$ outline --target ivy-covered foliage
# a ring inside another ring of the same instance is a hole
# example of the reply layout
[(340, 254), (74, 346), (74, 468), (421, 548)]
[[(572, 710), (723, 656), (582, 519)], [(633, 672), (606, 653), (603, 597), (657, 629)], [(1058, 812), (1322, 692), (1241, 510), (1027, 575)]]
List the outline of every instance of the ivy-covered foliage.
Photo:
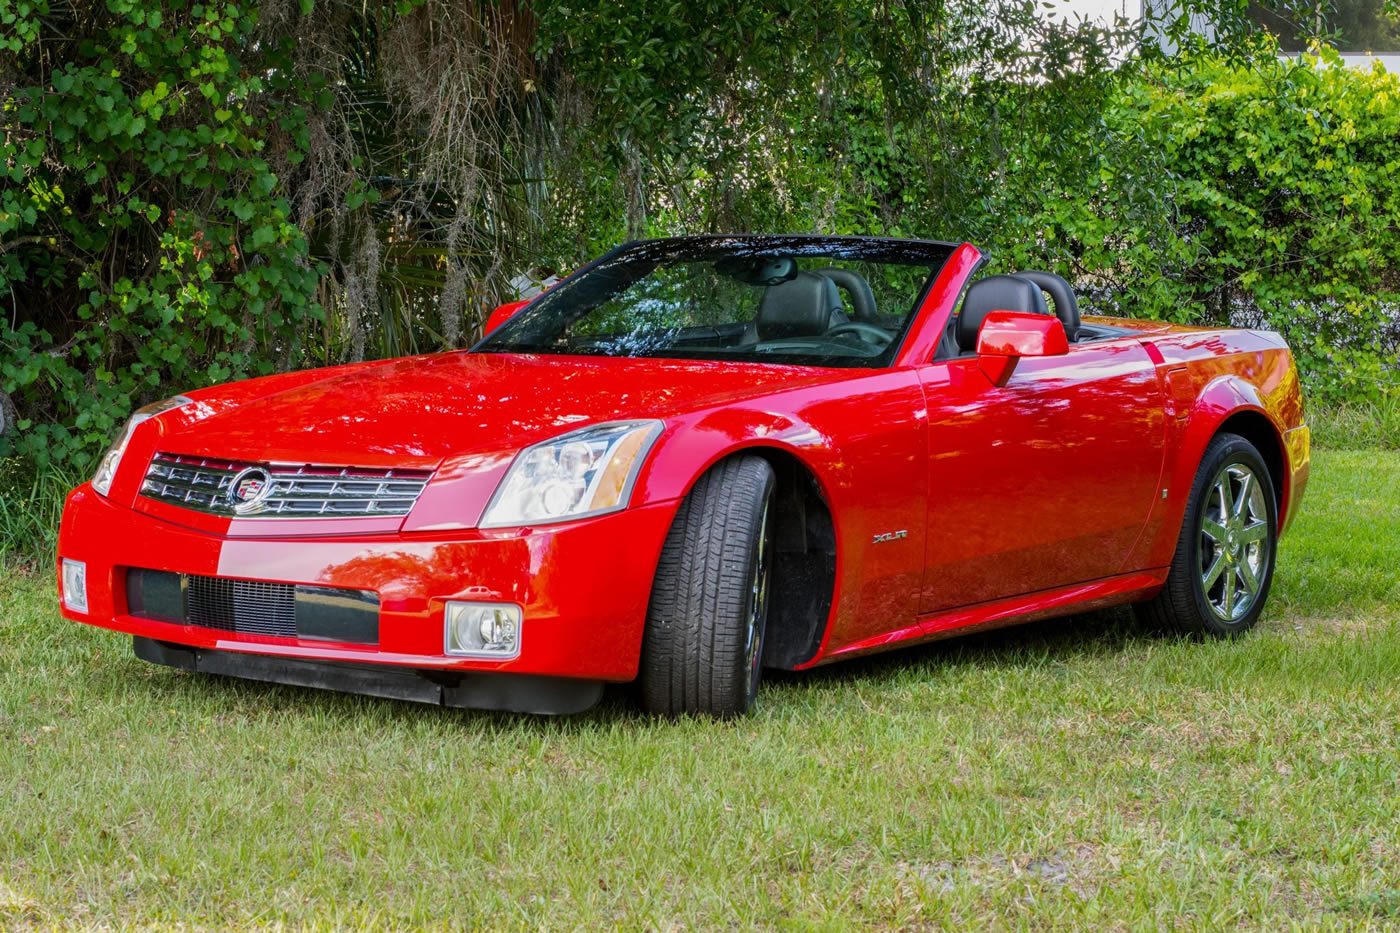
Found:
[(1123, 294), (1149, 315), (1262, 324), (1289, 337), (1314, 400), (1373, 399), (1400, 384), (1396, 355), (1400, 353), (1400, 79), (1376, 66), (1368, 72), (1348, 68), (1329, 50), (1316, 59), (1282, 61), (1266, 53), (1245, 68), (1211, 56), (1194, 57), (1172, 69), (1151, 69), (1142, 80), (1124, 84), (1107, 112), (1108, 123), (1124, 138), (1139, 139), (1158, 156), (1152, 161), (1102, 166), (1107, 191), (1156, 188), (1164, 205), (1165, 229), (1153, 239), (1129, 240), (1131, 228), (1092, 239), (1119, 247), (1099, 261), (1102, 272), (1124, 278)]
[(19, 403), (18, 429), (0, 443), (42, 470), (52, 463), (83, 471), (133, 408), (178, 386), (205, 384), (273, 370), (296, 358), (290, 354), (319, 313), (313, 299), (317, 276), (302, 231), (290, 221), (288, 200), (264, 153), (269, 143), (301, 153), (307, 148), (303, 108), (315, 91), (275, 76), (287, 43), (254, 43), (258, 11), (234, 0), (203, 3), (108, 0), (99, 4), (50, 4), (48, 0), (0, 0), (4, 128), (0, 159), (7, 176), (0, 192), (0, 294), (8, 312), (0, 323), (0, 388)]

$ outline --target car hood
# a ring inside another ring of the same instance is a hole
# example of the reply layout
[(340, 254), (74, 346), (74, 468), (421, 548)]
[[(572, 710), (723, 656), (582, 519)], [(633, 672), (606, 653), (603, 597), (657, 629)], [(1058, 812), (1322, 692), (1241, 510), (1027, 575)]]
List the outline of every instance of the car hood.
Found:
[(661, 418), (718, 405), (785, 388), (850, 377), (853, 372), (750, 363), (456, 352), (325, 371), (325, 377), (250, 399), (234, 386), (194, 394), (200, 411), (159, 441), (165, 451), (250, 461), (391, 467), (436, 468), (449, 458), (519, 449), (586, 423), (637, 418)]

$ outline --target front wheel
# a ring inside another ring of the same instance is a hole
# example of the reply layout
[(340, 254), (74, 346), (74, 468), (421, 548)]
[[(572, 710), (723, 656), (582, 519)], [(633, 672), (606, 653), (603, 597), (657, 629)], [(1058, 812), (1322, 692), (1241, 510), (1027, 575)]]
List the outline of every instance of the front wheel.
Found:
[(723, 461), (700, 478), (682, 504), (667, 536), (655, 577), (643, 642), (640, 672), (641, 699), (647, 711), (662, 715), (700, 714), (724, 717), (743, 715), (753, 707), (759, 683), (771, 568), (771, 503), (775, 481), (772, 467), (760, 457), (744, 456)]
[(1223, 432), (1209, 444), (1197, 473), (1175, 553), (1164, 589), (1157, 597), (1139, 607), (1140, 614), (1157, 627), (1186, 634), (1233, 636), (1248, 630), (1256, 623), (1267, 599), (1273, 575), (1277, 542), (1277, 504), (1270, 474), (1257, 449), (1243, 437)]

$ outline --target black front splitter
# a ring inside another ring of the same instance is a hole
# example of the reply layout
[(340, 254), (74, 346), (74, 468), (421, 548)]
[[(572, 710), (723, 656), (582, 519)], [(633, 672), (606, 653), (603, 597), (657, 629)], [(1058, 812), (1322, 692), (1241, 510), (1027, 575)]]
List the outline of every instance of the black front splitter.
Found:
[(191, 647), (137, 636), (133, 638), (134, 653), (141, 659), (182, 670), (453, 707), (544, 714), (571, 714), (585, 711), (597, 703), (603, 692), (603, 682), (554, 677), (501, 673), (435, 671), (377, 665), (316, 661)]

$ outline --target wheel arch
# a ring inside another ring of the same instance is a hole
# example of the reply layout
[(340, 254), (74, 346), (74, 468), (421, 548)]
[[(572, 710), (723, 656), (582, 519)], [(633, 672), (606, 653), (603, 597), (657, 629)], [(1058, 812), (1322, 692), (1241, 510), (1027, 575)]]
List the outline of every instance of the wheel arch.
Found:
[(791, 670), (815, 657), (821, 648), (837, 600), (841, 562), (837, 517), (829, 488), (817, 466), (798, 447), (782, 442), (781, 438), (750, 438), (747, 442), (735, 444), (713, 454), (686, 482), (680, 497), (688, 495), (700, 478), (726, 461), (745, 456), (757, 456), (767, 461), (774, 471), (774, 535), (775, 557), (772, 572), (768, 625), (762, 665)]
[[(1181, 451), (1175, 470), (1176, 491), (1171, 534), (1161, 539), (1159, 557), (1167, 573), (1162, 588), (1138, 608), (1138, 614), (1156, 629), (1191, 635), (1233, 636), (1251, 628), (1266, 602), (1276, 560), (1277, 525), (1270, 540), (1272, 554), (1262, 576), (1255, 573), (1239, 576), (1239, 585), (1254, 602), (1244, 606), (1239, 616), (1231, 614), (1237, 581), (1234, 562), (1247, 557), (1236, 549), (1234, 559), (1225, 555), (1221, 529), (1210, 535), (1218, 552), (1203, 580), (1199, 539), (1203, 536), (1205, 503), (1214, 498), (1206, 495), (1200, 506), (1193, 507), (1193, 496), (1206, 493), (1221, 474), (1213, 472), (1229, 461), (1213, 450), (1225, 451), (1240, 438), (1254, 447), (1268, 472), (1275, 498), (1277, 522), (1282, 523), (1287, 456), (1282, 432), (1263, 406), (1250, 403), (1246, 392), (1236, 396), (1237, 387), (1226, 385), (1212, 403), (1199, 403), (1182, 435)], [(1224, 579), (1223, 613), (1210, 594), (1217, 581)], [(1222, 402), (1242, 397), (1241, 403), (1231, 408)], [(1239, 548), (1231, 531), (1230, 548)], [(1220, 524), (1228, 523), (1227, 516), (1221, 515)]]
[(1237, 434), (1250, 442), (1259, 452), (1269, 470), (1280, 521), (1287, 512), (1288, 476), (1289, 465), (1282, 430), (1254, 385), (1235, 375), (1224, 375), (1210, 382), (1199, 395), (1190, 413), (1187, 434), (1191, 442), (1183, 445), (1185, 455), (1177, 467), (1177, 482), (1190, 483), (1208, 446), (1215, 437), (1224, 432)]
[(1287, 510), (1286, 456), (1282, 435), (1263, 412), (1255, 409), (1241, 409), (1227, 416), (1211, 435), (1211, 439), (1223, 433), (1233, 433), (1249, 441), (1259, 452), (1269, 471), (1280, 523)]
[(1224, 375), (1213, 380), (1200, 392), (1168, 448), (1174, 452), (1164, 467), (1162, 482), (1166, 510), (1152, 537), (1152, 542), (1142, 558), (1147, 565), (1163, 568), (1170, 561), (1188, 508), (1196, 475), (1209, 444), (1222, 432), (1236, 433), (1248, 440), (1259, 450), (1270, 472), (1281, 526), (1288, 506), (1288, 461), (1281, 428), (1254, 386), (1235, 375)]

